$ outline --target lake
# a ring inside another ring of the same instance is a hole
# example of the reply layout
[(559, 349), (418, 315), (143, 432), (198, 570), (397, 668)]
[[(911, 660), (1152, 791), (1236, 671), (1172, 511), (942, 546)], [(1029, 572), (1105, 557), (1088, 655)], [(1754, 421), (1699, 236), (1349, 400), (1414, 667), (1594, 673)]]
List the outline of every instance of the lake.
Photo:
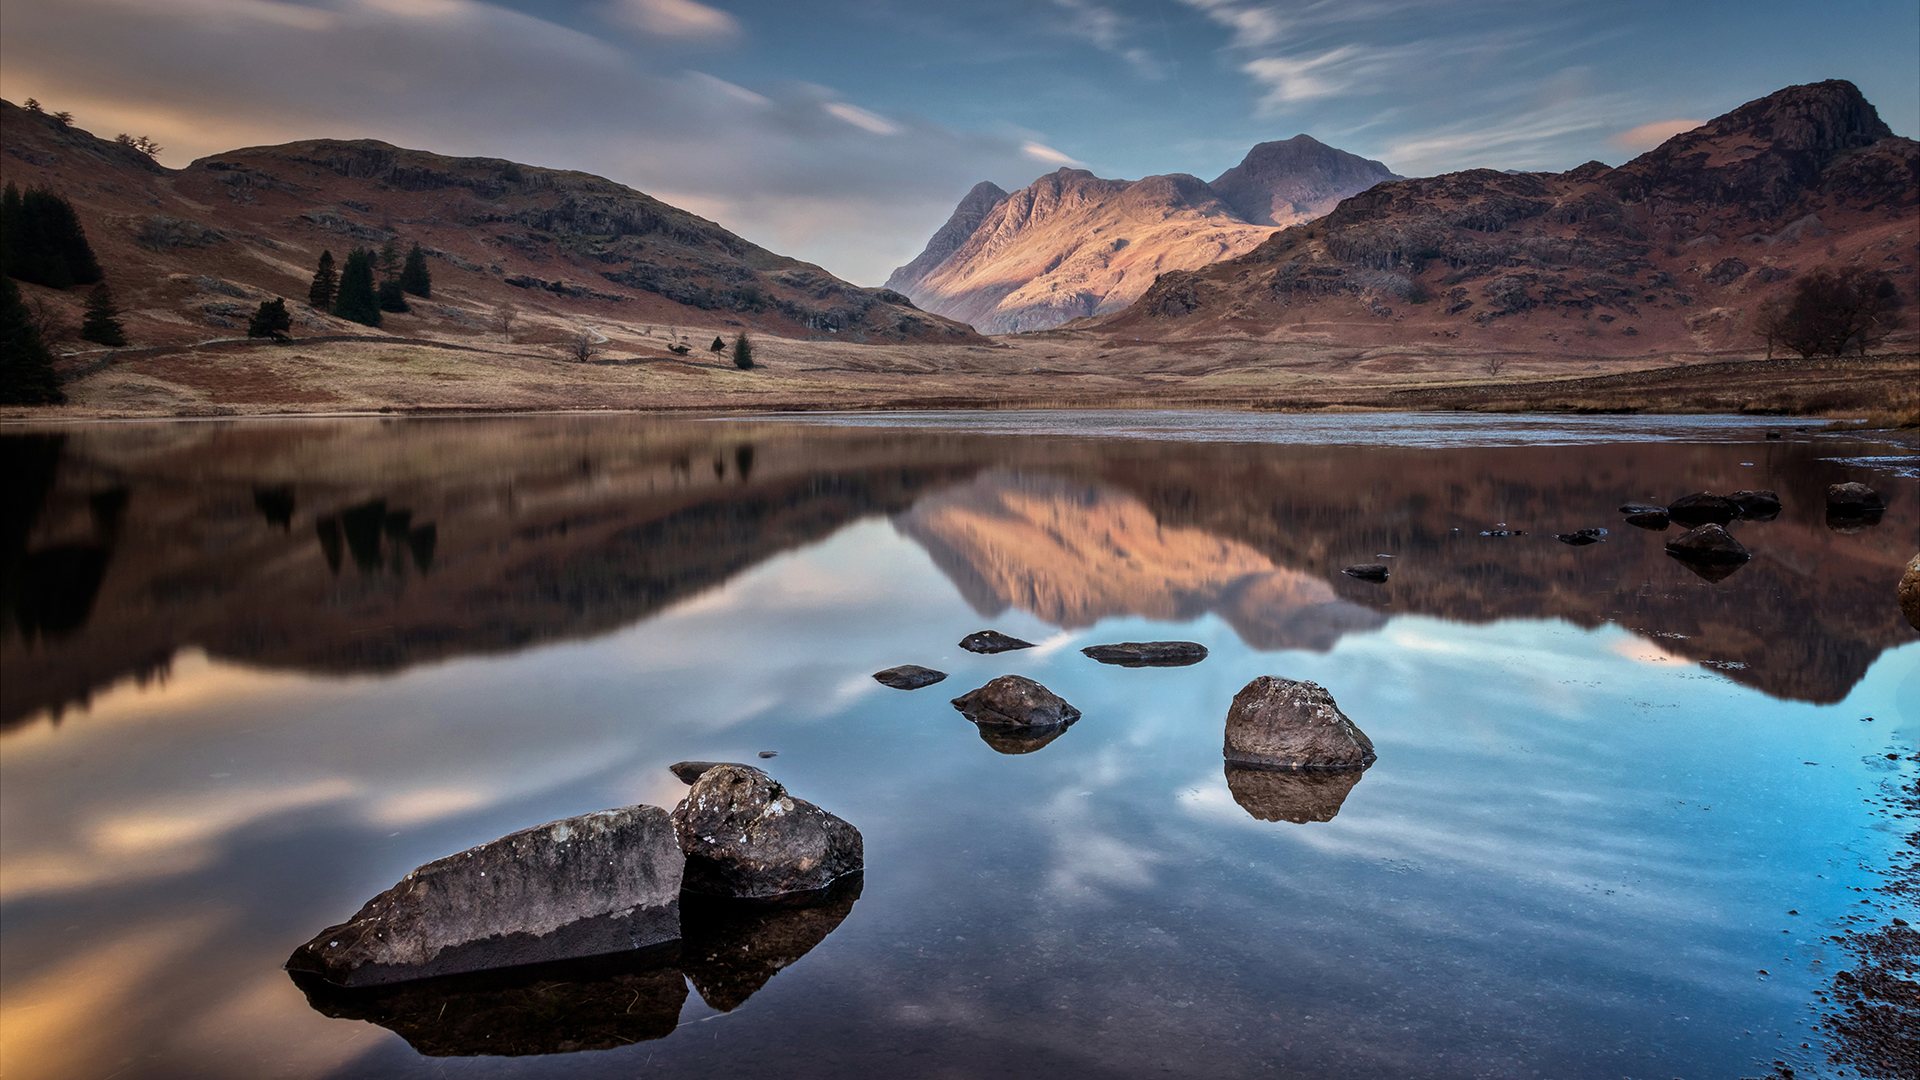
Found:
[[(1221, 1077), (1744, 1077), (1829, 1069), (1818, 998), (1852, 957), (1834, 936), (1916, 913), (1911, 900), (1877, 891), (1905, 838), (1887, 803), (1919, 768), (1920, 642), (1892, 598), (1920, 531), (1920, 454), (1764, 418), (1141, 413), (884, 414), (698, 419), (622, 415), (97, 424), (4, 430), (7, 616), (0, 652), (0, 1060), (8, 1077)], [(344, 995), (301, 987), (281, 968), (293, 949), (423, 863), (532, 825), (633, 802), (672, 807), (687, 790), (666, 768), (683, 758), (751, 762), (864, 833), (867, 869), (819, 905), (710, 927), (673, 956), (617, 957)], [(1378, 749), (1358, 782), (1330, 785), (1224, 765), (1222, 724), (1235, 691), (1262, 674), (1320, 682)], [(1726, 576), (1689, 569), (1616, 507), (1741, 488), (1778, 491), (1781, 514), (1728, 527), (1755, 556)], [(993, 738), (948, 700), (1009, 672), (1039, 680), (1084, 713), (1050, 741)], [(1106, 667), (1079, 653), (1095, 643), (1194, 640), (1211, 656), (1180, 669)], [(1827, 484), (1868, 482), (1890, 505), (1871, 521), (1826, 516)], [(904, 663), (949, 673), (938, 686), (898, 692), (870, 675)], [(975, 656), (955, 643), (981, 628), (1023, 637), (1036, 648)], [(1389, 565), (1385, 584), (1341, 574), (1357, 562)], [(1585, 547), (1555, 536), (1605, 528)]]

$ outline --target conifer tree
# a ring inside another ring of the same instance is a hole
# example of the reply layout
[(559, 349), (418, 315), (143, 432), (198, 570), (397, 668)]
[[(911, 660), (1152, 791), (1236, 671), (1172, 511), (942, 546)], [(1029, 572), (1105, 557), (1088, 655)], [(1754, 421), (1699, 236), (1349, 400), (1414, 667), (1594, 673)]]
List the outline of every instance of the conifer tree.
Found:
[(252, 318), (248, 330), (248, 337), (270, 337), (278, 341), (286, 341), (290, 338), (291, 320), (283, 297), (268, 301), (263, 301)]
[(431, 290), (431, 276), (426, 261), (426, 255), (420, 244), (414, 243), (406, 257), (399, 276), (399, 285), (404, 292), (422, 298), (429, 298)]
[(103, 281), (90, 292), (86, 305), (79, 335), (84, 340), (112, 347), (121, 347), (128, 344), (123, 326), (118, 318), (120, 312), (115, 303), (109, 285)]
[(400, 282), (396, 279), (384, 281), (378, 286), (377, 293), (379, 309), (384, 312), (403, 313), (410, 311)]
[(379, 282), (396, 281), (403, 263), (398, 250), (397, 238), (385, 242), (378, 252), (376, 265), (379, 272)]
[(340, 277), (338, 292), (332, 313), (341, 318), (375, 327), (379, 326), (382, 318), (374, 285), (373, 268), (373, 254), (364, 248), (355, 248), (346, 258)]
[(335, 266), (335, 261), (329, 250), (323, 250), (310, 286), (308, 302), (314, 308), (324, 312), (332, 310), (338, 293), (339, 278)]
[(753, 353), (751, 344), (745, 333), (741, 330), (733, 343), (732, 358), (737, 368), (744, 370), (751, 370), (754, 366)]
[(0, 274), (0, 404), (58, 404), (66, 400), (52, 366), (52, 359), (12, 278)]
[(726, 350), (726, 344), (720, 336), (716, 336), (709, 348), (709, 352), (720, 353)]
[(72, 204), (64, 197), (47, 189), (31, 188), (22, 195), (11, 191), (0, 198), (0, 242), (4, 242), (5, 272), (12, 277), (58, 289), (101, 281), (104, 277)]

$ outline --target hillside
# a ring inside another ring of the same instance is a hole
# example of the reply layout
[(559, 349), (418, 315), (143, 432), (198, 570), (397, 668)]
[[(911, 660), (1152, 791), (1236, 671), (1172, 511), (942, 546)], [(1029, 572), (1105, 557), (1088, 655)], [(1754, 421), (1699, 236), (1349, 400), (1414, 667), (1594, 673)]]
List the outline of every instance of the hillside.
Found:
[(1278, 227), (1326, 213), (1343, 197), (1395, 176), (1382, 165), (1301, 137), (1258, 145), (1237, 165), (1209, 184), (1187, 174), (1152, 176), (1136, 181), (1102, 179), (1085, 170), (1063, 168), (1010, 195), (991, 184), (976, 185), (916, 259), (895, 271), (887, 283), (927, 310), (969, 323), (986, 334), (1049, 329), (1074, 319), (1118, 312), (1140, 296), (1159, 273), (1201, 267), (1251, 249)]
[[(851, 285), (813, 265), (768, 251), (704, 219), (604, 178), (486, 158), (454, 158), (372, 141), (313, 140), (213, 154), (179, 170), (166, 169), (136, 151), (0, 101), (0, 178), (23, 187), (46, 186), (71, 198), (126, 313), (129, 335), (139, 345), (177, 344), (244, 330), (247, 313), (261, 300), (284, 295), (293, 309), (295, 334), (484, 335), (501, 303), (522, 309), (524, 331), (558, 338), (595, 319), (731, 334), (736, 328), (792, 338), (826, 338), (863, 342), (985, 343), (968, 328), (917, 310), (901, 294)], [(431, 258), (434, 299), (385, 320), (379, 332), (334, 318), (303, 303), (321, 250), (342, 258), (354, 246), (378, 247), (390, 240), (421, 244)], [(72, 318), (83, 296), (32, 292)]]
[(1834, 81), (1785, 89), (1680, 135), (1617, 169), (1593, 161), (1564, 173), (1507, 174), (1484, 169), (1380, 184), (1343, 201), (1325, 218), (1279, 231), (1249, 253), (1198, 270), (1168, 272), (1130, 309), (1099, 322), (1094, 332), (1120, 339), (1173, 340), (1233, 336), (1378, 348), (1436, 343), (1535, 355), (1623, 356), (1754, 348), (1756, 308), (1816, 266), (1859, 266), (1885, 273), (1900, 291), (1912, 340), (1916, 233), (1920, 223), (1920, 143), (1893, 135), (1852, 83)]

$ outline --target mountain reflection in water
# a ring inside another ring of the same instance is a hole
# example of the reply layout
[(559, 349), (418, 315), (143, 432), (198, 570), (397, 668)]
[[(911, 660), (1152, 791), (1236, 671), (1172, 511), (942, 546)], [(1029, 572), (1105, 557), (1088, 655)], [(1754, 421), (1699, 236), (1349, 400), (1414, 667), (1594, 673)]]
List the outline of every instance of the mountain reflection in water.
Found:
[[(1917, 532), (1911, 481), (1883, 483), (1892, 504), (1881, 518), (1829, 526), (1822, 497), (1827, 483), (1859, 476), (1838, 440), (1785, 440), (1753, 446), (1659, 444), (1431, 449), (1030, 438), (589, 417), (99, 426), (57, 435), (5, 435), (5, 618), (0, 720), (9, 725), (79, 704), (118, 679), (156, 676), (183, 647), (264, 666), (320, 673), (367, 672), (614, 631), (866, 516), (890, 515), (984, 616), (1016, 607), (1065, 628), (1125, 614), (1173, 621), (1216, 612), (1256, 649), (1322, 649), (1399, 611), (1469, 622), (1555, 616), (1585, 627), (1615, 622), (1778, 697), (1836, 702), (1885, 648), (1911, 638), (1887, 596)], [(1786, 509), (1777, 520), (1731, 526), (1756, 558), (1716, 585), (1665, 558), (1658, 534), (1616, 528), (1604, 543), (1571, 549), (1552, 534), (1618, 523), (1621, 502), (1765, 486), (1779, 491)], [(1392, 578), (1383, 586), (1342, 577), (1341, 566), (1391, 556)], [(1501, 524), (1529, 535), (1481, 536)]]

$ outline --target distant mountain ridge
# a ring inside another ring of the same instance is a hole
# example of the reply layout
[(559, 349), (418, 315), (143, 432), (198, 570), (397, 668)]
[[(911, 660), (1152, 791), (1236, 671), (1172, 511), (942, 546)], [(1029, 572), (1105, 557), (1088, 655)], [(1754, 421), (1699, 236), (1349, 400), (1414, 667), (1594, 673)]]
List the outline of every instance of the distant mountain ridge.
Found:
[(1306, 335), (1366, 347), (1446, 341), (1532, 353), (1635, 354), (1756, 347), (1755, 312), (1798, 275), (1819, 267), (1859, 266), (1887, 275), (1910, 317), (1916, 309), (1914, 229), (1920, 222), (1920, 143), (1894, 135), (1853, 83), (1837, 80), (1782, 89), (1679, 135), (1616, 169), (1595, 160), (1563, 173), (1505, 173), (1484, 169), (1382, 183), (1343, 200), (1326, 217), (1278, 231), (1252, 250), (1205, 267), (1166, 273), (1133, 306), (1094, 328), (1143, 337)]
[(1250, 250), (1279, 227), (1321, 216), (1345, 197), (1397, 176), (1382, 164), (1327, 146), (1303, 134), (1285, 141), (1258, 144), (1240, 164), (1208, 183), (1186, 173), (1151, 176), (1135, 181), (1102, 179), (1085, 170), (1063, 168), (1012, 194), (986, 182), (973, 188), (919, 256), (890, 275), (886, 287), (905, 294), (925, 310), (968, 323), (985, 334), (1047, 329), (1075, 319), (1119, 312), (1145, 292), (1157, 275), (1170, 270), (1194, 269)]

